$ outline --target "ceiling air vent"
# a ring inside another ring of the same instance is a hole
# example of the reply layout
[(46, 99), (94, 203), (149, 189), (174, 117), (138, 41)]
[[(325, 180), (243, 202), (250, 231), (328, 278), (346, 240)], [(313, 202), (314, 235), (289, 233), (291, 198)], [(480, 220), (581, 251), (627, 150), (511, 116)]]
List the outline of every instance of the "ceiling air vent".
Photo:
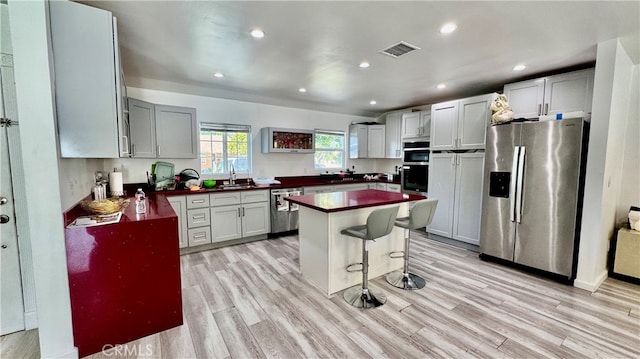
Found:
[(388, 55), (392, 57), (397, 58), (415, 50), (419, 50), (420, 48), (416, 46), (410, 44), (402, 41), (386, 49), (380, 50), (381, 53)]

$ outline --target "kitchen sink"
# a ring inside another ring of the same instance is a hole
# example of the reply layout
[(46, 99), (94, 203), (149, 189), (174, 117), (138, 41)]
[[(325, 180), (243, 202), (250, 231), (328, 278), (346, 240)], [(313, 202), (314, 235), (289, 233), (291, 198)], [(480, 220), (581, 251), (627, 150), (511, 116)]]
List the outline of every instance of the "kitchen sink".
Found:
[(224, 184), (219, 186), (218, 187), (218, 188), (223, 189), (248, 189), (252, 187), (250, 184)]

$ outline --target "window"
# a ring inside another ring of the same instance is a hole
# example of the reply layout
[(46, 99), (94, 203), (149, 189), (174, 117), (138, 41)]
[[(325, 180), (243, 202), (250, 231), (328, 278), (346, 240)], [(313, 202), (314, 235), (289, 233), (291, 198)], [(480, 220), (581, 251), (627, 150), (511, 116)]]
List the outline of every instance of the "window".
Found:
[(314, 166), (317, 169), (333, 169), (344, 168), (345, 164), (345, 135), (343, 131), (315, 130), (315, 143)]
[(201, 173), (211, 175), (222, 175), (227, 176), (232, 165), (237, 175), (245, 174), (248, 178), (251, 171), (251, 140), (251, 126), (210, 123), (200, 123), (200, 151)]

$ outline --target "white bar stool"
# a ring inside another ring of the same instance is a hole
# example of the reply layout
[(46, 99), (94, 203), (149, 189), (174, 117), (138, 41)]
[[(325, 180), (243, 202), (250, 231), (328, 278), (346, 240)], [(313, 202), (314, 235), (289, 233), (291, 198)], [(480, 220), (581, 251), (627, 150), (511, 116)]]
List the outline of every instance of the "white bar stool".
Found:
[[(369, 308), (381, 306), (386, 302), (386, 294), (368, 288), (368, 248), (367, 241), (371, 241), (389, 234), (393, 229), (399, 206), (383, 208), (373, 210), (368, 216), (366, 225), (353, 226), (342, 230), (341, 234), (362, 239), (362, 263), (356, 263), (348, 265), (346, 269), (349, 272), (362, 271), (362, 284), (350, 288), (345, 291), (343, 296), (347, 302), (356, 307), (361, 308)], [(349, 267), (361, 265), (362, 269), (353, 270)]]
[[(392, 258), (404, 258), (404, 264), (403, 271), (397, 271), (388, 274), (386, 278), (387, 282), (395, 287), (407, 290), (420, 289), (425, 286), (425, 280), (419, 276), (409, 272), (408, 268), (409, 264), (409, 248), (411, 231), (420, 228), (428, 226), (432, 222), (438, 201), (437, 199), (425, 199), (416, 202), (410, 212), (409, 217), (400, 218), (395, 221), (395, 225), (404, 229), (409, 232), (405, 237), (405, 242), (404, 251), (392, 252), (388, 255)], [(402, 256), (393, 256), (398, 254), (402, 254)]]

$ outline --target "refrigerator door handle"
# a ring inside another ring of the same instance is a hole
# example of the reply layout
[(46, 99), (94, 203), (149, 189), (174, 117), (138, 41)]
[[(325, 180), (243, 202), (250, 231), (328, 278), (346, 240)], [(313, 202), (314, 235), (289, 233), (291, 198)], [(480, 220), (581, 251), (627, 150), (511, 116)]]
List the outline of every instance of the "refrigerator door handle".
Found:
[(526, 157), (526, 147), (522, 146), (520, 149), (518, 164), (517, 187), (516, 192), (517, 190), (516, 203), (516, 222), (519, 223), (521, 222), (522, 212), (523, 193), (524, 169)]
[(510, 201), (510, 221), (513, 222), (515, 221), (515, 210), (516, 202), (515, 204), (516, 189), (516, 185), (518, 169), (518, 162), (520, 147), (515, 145), (513, 153), (513, 158), (511, 175), (509, 195)]

